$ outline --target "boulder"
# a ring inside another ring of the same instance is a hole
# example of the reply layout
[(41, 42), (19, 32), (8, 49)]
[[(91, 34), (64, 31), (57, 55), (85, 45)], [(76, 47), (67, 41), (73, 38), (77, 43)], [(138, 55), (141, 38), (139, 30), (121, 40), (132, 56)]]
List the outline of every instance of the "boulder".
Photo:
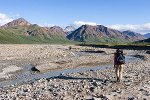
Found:
[(36, 72), (40, 72), (34, 65), (30, 64), (28, 65), (27, 66), (27, 70), (30, 71)]
[(45, 64), (37, 65), (36, 68), (41, 72), (45, 72), (49, 70), (54, 70), (58, 68), (59, 66), (59, 64), (52, 63), (49, 63)]

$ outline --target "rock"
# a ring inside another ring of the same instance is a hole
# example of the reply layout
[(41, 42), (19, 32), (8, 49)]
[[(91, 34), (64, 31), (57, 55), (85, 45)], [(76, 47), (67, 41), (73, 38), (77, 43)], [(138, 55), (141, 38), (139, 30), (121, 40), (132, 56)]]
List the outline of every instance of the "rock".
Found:
[(98, 86), (97, 82), (92, 82), (92, 85), (96, 87)]
[(134, 100), (134, 97), (128, 97), (128, 100)]
[(65, 100), (74, 100), (72, 96), (66, 96), (62, 99)]
[(144, 91), (144, 89), (140, 89), (139, 91)]
[(87, 96), (85, 96), (85, 100), (94, 100), (93, 96), (89, 95)]
[(88, 70), (91, 71), (95, 71), (92, 69)]
[[(109, 100), (107, 97), (102, 94), (99, 96), (99, 100), (105, 100)], [(109, 99), (112, 100), (114, 99)], [(100, 99), (100, 98), (101, 98), (102, 99)]]
[(84, 73), (83, 72), (79, 72), (80, 75), (84, 75)]
[(114, 96), (112, 95), (105, 95), (106, 100), (114, 100)]
[(26, 92), (25, 94), (23, 91), (22, 96), (26, 96)]
[(146, 54), (150, 54), (150, 51), (146, 51)]
[(58, 96), (58, 94), (57, 93), (53, 93), (53, 96)]
[(90, 87), (89, 90), (92, 92), (94, 92), (95, 87), (94, 89), (94, 87)]
[(125, 84), (126, 86), (130, 86), (131, 84), (131, 82), (126, 82)]
[(38, 72), (40, 72), (34, 65), (30, 64), (27, 66), (27, 67), (29, 71)]
[(66, 74), (64, 73), (60, 73), (59, 76), (64, 76)]
[(28, 89), (24, 89), (23, 92), (28, 92)]
[(117, 90), (112, 90), (112, 92), (117, 92)]

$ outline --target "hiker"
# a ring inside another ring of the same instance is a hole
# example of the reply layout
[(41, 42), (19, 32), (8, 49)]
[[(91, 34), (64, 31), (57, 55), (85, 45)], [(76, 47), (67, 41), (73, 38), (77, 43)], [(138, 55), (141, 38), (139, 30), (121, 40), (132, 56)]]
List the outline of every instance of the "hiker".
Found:
[(123, 53), (123, 50), (119, 49), (118, 48), (114, 54), (114, 65), (115, 71), (117, 78), (117, 82), (120, 82), (122, 80), (123, 74), (123, 67), (125, 66), (123, 66), (125, 63), (125, 57)]

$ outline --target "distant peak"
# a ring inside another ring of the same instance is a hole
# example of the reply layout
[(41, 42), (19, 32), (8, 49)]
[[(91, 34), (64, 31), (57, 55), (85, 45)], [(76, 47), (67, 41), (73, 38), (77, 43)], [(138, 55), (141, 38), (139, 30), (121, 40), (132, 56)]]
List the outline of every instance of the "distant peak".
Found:
[(15, 19), (18, 20), (22, 20), (27, 21), (25, 19), (21, 17), (22, 18)]
[(0, 27), (5, 28), (9, 27), (22, 26), (26, 26), (31, 25), (28, 21), (23, 18), (20, 18), (16, 19)]
[(97, 25), (92, 25), (84, 24), (86, 25), (81, 25), (84, 26), (95, 26)]
[(60, 26), (54, 26), (50, 27), (50, 29), (54, 29), (63, 30)]
[(63, 30), (66, 32), (71, 32), (77, 29), (76, 27), (71, 25), (72, 26), (65, 26), (67, 27)]
[(141, 34), (130, 30), (125, 30), (127, 31), (121, 31), (124, 33), (128, 33), (137, 34)]
[(18, 19), (11, 21), (14, 22), (18, 22), (18, 25), (19, 23), (30, 24), (26, 19), (22, 18), (18, 18)]

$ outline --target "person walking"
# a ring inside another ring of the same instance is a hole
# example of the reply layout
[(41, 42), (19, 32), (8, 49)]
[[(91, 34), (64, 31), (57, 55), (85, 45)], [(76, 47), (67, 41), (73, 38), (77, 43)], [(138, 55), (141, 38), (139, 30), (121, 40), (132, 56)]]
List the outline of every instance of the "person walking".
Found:
[(114, 65), (115, 71), (117, 78), (117, 82), (120, 82), (122, 80), (123, 74), (123, 69), (125, 62), (125, 57), (123, 53), (123, 50), (119, 49), (118, 48), (114, 54)]

